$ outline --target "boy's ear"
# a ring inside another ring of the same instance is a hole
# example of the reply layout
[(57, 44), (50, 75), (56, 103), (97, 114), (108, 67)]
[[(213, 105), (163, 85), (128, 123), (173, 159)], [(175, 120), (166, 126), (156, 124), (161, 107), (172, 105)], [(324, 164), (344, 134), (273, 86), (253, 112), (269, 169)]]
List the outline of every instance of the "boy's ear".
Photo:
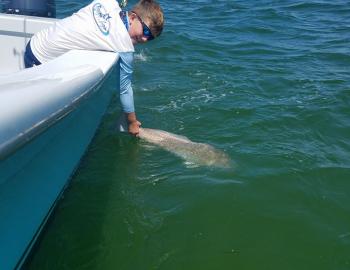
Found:
[(136, 16), (135, 14), (130, 12), (129, 15), (129, 19), (134, 20), (135, 20)]

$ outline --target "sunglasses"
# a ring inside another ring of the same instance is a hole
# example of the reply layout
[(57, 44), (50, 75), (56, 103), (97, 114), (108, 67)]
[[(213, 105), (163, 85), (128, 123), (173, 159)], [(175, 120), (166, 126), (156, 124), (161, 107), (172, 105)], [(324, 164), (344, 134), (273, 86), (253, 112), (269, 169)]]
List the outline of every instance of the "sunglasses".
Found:
[(147, 39), (148, 40), (153, 40), (154, 38), (153, 34), (152, 34), (150, 29), (149, 28), (143, 21), (139, 15), (133, 11), (130, 11), (135, 15), (142, 25), (143, 29), (143, 34)]

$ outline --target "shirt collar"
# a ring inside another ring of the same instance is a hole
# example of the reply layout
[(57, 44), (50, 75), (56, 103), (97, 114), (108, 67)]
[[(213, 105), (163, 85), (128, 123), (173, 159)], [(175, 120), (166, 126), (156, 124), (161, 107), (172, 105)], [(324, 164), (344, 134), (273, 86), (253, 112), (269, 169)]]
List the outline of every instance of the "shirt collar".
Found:
[(128, 12), (126, 11), (120, 11), (119, 16), (120, 14), (120, 17), (122, 20), (128, 32), (129, 28), (129, 23)]

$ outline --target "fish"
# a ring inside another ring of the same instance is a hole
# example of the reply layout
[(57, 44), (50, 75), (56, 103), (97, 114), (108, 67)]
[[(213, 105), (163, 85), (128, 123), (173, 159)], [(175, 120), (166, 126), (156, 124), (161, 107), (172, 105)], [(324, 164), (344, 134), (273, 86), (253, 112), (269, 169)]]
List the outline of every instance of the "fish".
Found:
[(158, 146), (166, 150), (171, 152), (185, 160), (187, 162), (191, 164), (202, 166), (214, 167), (223, 168), (230, 168), (232, 163), (228, 155), (223, 151), (219, 150), (208, 144), (204, 143), (200, 143), (194, 142), (187, 138), (187, 137), (175, 134), (162, 130), (146, 128), (140, 128), (138, 138), (147, 142)]

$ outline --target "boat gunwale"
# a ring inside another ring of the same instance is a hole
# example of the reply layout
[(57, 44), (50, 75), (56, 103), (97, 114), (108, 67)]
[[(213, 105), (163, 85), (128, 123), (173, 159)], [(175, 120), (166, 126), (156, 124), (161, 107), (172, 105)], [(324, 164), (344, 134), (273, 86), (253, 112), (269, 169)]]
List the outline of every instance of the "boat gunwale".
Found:
[(10, 140), (7, 141), (0, 145), (0, 161), (6, 159), (14, 153), (20, 148), (29, 143), (47, 129), (76, 109), (81, 102), (86, 99), (94, 92), (99, 90), (99, 84), (104, 81), (105, 76), (100, 69), (97, 69), (101, 74), (100, 78), (89, 87), (82, 93), (78, 97), (74, 98), (71, 102), (60, 108), (56, 111), (52, 113), (45, 118), (36, 123)]

